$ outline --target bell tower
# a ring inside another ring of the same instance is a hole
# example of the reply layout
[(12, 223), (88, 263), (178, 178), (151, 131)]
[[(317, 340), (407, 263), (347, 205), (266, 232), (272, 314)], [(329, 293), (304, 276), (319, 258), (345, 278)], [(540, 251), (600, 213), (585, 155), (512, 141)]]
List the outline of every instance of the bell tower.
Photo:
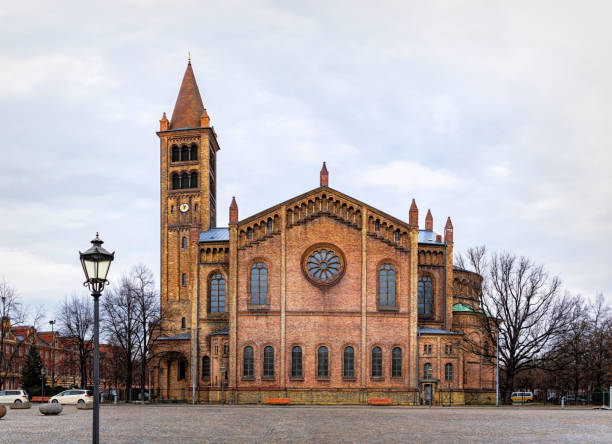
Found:
[(156, 133), (160, 139), (160, 204), (161, 218), (160, 222), (161, 236), (161, 301), (188, 301), (192, 293), (191, 289), (196, 277), (194, 272), (197, 259), (197, 239), (194, 239), (194, 233), (216, 227), (216, 154), (219, 148), (215, 131), (210, 122), (210, 118), (204, 106), (189, 59), (170, 121), (166, 118), (166, 112), (160, 121), (160, 131)]

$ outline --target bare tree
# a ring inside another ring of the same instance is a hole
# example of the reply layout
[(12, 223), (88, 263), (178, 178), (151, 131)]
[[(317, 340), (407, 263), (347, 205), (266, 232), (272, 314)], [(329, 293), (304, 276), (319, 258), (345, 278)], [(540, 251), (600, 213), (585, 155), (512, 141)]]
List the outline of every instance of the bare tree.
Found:
[(70, 298), (66, 298), (62, 304), (57, 316), (60, 326), (60, 330), (64, 336), (68, 336), (73, 342), (78, 355), (78, 362), (80, 374), (80, 384), (83, 389), (87, 386), (87, 381), (89, 358), (92, 351), (93, 335), (93, 306), (91, 298), (87, 295), (83, 295), (79, 296), (74, 292)]
[(589, 375), (590, 389), (600, 389), (604, 388), (606, 383), (612, 383), (612, 380), (605, 381), (607, 375), (609, 379), (610, 371), (612, 364), (612, 315), (610, 307), (606, 305), (603, 295), (600, 294), (590, 306), (590, 321), (588, 326), (586, 362)]
[(119, 357), (119, 362), (124, 368), (125, 385), (127, 390), (126, 402), (131, 400), (131, 391), (135, 365), (138, 354), (139, 336), (138, 308), (137, 303), (133, 289), (132, 281), (130, 276), (124, 275), (121, 279), (119, 286), (112, 289), (107, 292), (106, 296), (102, 301), (102, 305), (104, 313), (103, 318), (104, 329), (108, 335), (110, 342), (118, 345)]
[[(481, 311), (480, 326), (485, 336), (485, 344), (495, 344), (499, 333), (500, 351), (500, 363), (505, 373), (505, 380), (502, 384), (502, 389), (506, 392), (506, 403), (515, 385), (515, 379), (519, 373), (538, 367), (542, 356), (556, 337), (565, 331), (567, 315), (571, 302), (568, 298), (560, 294), (561, 283), (558, 277), (550, 276), (541, 265), (536, 264), (526, 257), (521, 257), (509, 252), (487, 255), (485, 247), (470, 248), (464, 257), (459, 257), (457, 263), (464, 268), (473, 270), (483, 277), (482, 287), (473, 289), (478, 296)], [(495, 349), (483, 346), (466, 337), (466, 344), (470, 352), (491, 359), (495, 358)]]
[(0, 388), (3, 387), (5, 381), (13, 371), (15, 359), (18, 354), (18, 345), (16, 339), (11, 331), (11, 325), (24, 323), (25, 315), (15, 290), (4, 278), (0, 283), (0, 319), (1, 323), (0, 330)]
[(155, 323), (159, 320), (160, 314), (159, 298), (155, 289), (155, 285), (152, 271), (142, 263), (132, 268), (130, 275), (131, 279), (132, 289), (135, 299), (137, 307), (137, 314), (139, 326), (138, 334), (139, 334), (138, 348), (140, 365), (140, 382), (141, 398), (144, 403), (145, 399), (145, 389), (147, 372), (149, 363), (153, 357), (151, 344), (161, 330), (154, 328)]

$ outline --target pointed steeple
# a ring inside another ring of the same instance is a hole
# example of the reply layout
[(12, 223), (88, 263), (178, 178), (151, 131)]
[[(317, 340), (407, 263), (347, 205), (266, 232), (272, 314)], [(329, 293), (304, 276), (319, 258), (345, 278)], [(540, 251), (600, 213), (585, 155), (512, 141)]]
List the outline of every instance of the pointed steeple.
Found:
[(231, 204), (229, 210), (229, 224), (237, 224), (238, 222), (238, 207), (234, 196), (233, 195)]
[(445, 227), (444, 239), (445, 243), (453, 243), (453, 231), (454, 231), (450, 216), (448, 218)]
[(169, 129), (190, 128), (200, 127), (202, 114), (204, 110), (203, 104), (190, 61), (189, 60), (181, 85), (170, 123)]
[(415, 199), (412, 199), (412, 201), (409, 212), (409, 224), (412, 225), (418, 226), (418, 208), (416, 204)]
[(326, 167), (326, 162), (323, 162), (323, 164), (322, 168), (320, 172), (320, 186), (329, 186), (329, 175), (328, 171)]
[(166, 113), (164, 112), (161, 120), (160, 121), (160, 131), (166, 131), (168, 130), (169, 122), (167, 118)]
[(429, 231), (433, 231), (433, 217), (430, 210), (429, 208), (425, 219), (425, 230)]

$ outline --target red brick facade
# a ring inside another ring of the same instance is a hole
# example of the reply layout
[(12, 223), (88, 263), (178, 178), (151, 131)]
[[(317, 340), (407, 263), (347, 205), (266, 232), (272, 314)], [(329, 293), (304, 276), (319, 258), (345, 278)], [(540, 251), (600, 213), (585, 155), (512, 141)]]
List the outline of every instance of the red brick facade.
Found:
[[(170, 123), (165, 116), (160, 122), (161, 190), (161, 293), (164, 339), (157, 341), (154, 383), (160, 397), (220, 401), (222, 385), (225, 400), (233, 402), (262, 402), (268, 397), (289, 397), (293, 402), (366, 403), (369, 398), (389, 398), (395, 403), (415, 404), (431, 397), (433, 402), (444, 402), (444, 393), (454, 392), (453, 404), (463, 402), (463, 388), (480, 391), (493, 389), (490, 364), (475, 356), (467, 356), (462, 348), (463, 334), (478, 334), (473, 318), (481, 315), (474, 300), (472, 313), (462, 312), (455, 323), (452, 306), (460, 301), (454, 273), (466, 273), (453, 268), (453, 228), (449, 218), (444, 229), (444, 239), (433, 231), (433, 216), (428, 212), (425, 230), (419, 230), (416, 202), (405, 209), (410, 221), (405, 222), (329, 187), (329, 172), (324, 164), (320, 174), (320, 187), (240, 221), (236, 200), (231, 200), (229, 228), (216, 228), (215, 202), (217, 142), (208, 114), (199, 120), (203, 107), (193, 72), (189, 64)], [(176, 173), (182, 177), (195, 171), (199, 180), (177, 188)], [(185, 148), (198, 153), (187, 161), (173, 152)]]

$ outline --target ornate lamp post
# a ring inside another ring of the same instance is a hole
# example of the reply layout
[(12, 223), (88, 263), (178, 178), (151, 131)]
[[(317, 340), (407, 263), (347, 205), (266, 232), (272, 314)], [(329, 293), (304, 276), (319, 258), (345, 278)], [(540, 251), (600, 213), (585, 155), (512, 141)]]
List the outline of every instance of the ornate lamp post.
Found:
[(108, 282), (106, 278), (111, 264), (114, 258), (114, 252), (110, 253), (102, 247), (103, 242), (96, 232), (96, 238), (90, 242), (94, 245), (82, 254), (79, 250), (81, 264), (82, 264), (86, 279), (84, 286), (88, 287), (94, 299), (94, 382), (93, 391), (94, 399), (93, 420), (92, 443), (99, 444), (99, 299), (105, 286)]

